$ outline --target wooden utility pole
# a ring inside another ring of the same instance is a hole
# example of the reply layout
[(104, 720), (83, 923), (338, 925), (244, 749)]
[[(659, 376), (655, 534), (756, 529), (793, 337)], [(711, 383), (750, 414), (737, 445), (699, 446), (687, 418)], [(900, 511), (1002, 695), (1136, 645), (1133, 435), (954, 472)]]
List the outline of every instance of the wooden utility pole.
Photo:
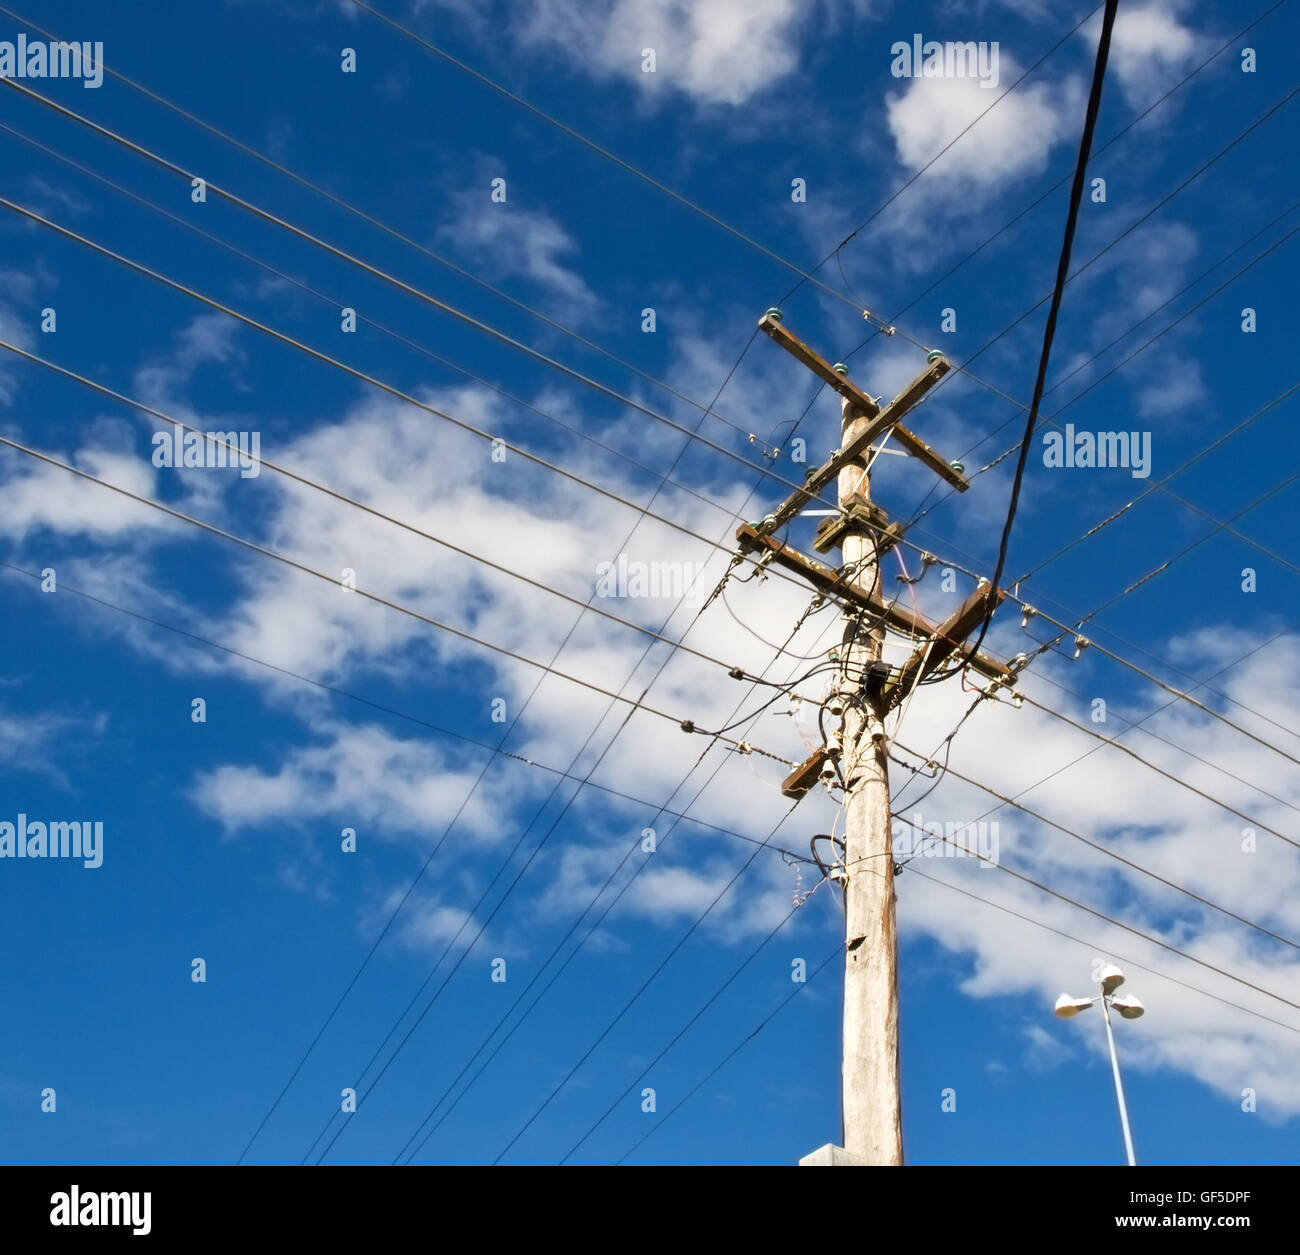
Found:
[[(885, 627), (869, 624), (860, 610), (845, 611), (840, 690), (845, 701), (840, 766), (843, 777), (845, 818), (844, 891), (846, 939), (843, 1023), (842, 1096), (844, 1149), (874, 1165), (899, 1166), (903, 1163), (900, 1107), (896, 914), (887, 749), (883, 726), (884, 700), (879, 686), (864, 682), (881, 658)], [(875, 538), (863, 524), (851, 524), (842, 535), (842, 558), (853, 583), (876, 601), (882, 600)], [(839, 469), (838, 500), (843, 511), (855, 497), (871, 501), (866, 459), (860, 456)], [(871, 419), (846, 398), (843, 402), (842, 450), (847, 449)]]
[[(946, 620), (936, 625), (884, 595), (879, 557), (901, 539), (903, 529), (870, 499), (869, 470), (875, 443), (887, 437), (959, 492), (969, 487), (960, 464), (948, 462), (900, 422), (951, 367), (941, 352), (931, 351), (925, 369), (884, 407), (850, 379), (843, 363), (832, 365), (785, 327), (779, 310), (770, 310), (759, 322), (760, 329), (842, 397), (841, 447), (825, 463), (807, 472), (805, 484), (768, 515), (739, 529), (740, 555), (761, 551), (760, 563), (775, 563), (805, 579), (819, 594), (837, 599), (843, 610), (844, 631), (831, 714), (843, 720), (827, 741), (783, 781), (782, 793), (801, 798), (821, 780), (831, 788), (839, 780), (845, 817), (844, 855), (831, 874), (843, 887), (846, 924), (842, 1081), (843, 1146), (826, 1145), (801, 1163), (899, 1166), (903, 1163), (899, 1075), (897, 939), (886, 716), (938, 670), (978, 672), (988, 681), (987, 693), (1014, 682), (1014, 672), (1001, 662), (962, 644), (1003, 596), (983, 581)], [(822, 554), (839, 545), (842, 564), (833, 569), (795, 550), (774, 534), (795, 520), (833, 481), (838, 485), (837, 512), (819, 527), (813, 545)], [(903, 664), (893, 667), (882, 658), (887, 631), (893, 628), (918, 643)]]

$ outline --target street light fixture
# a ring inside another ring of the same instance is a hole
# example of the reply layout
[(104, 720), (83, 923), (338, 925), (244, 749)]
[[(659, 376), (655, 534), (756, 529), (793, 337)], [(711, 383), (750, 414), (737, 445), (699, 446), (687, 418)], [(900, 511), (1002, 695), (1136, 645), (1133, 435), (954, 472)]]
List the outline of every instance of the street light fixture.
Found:
[(1136, 1019), (1143, 1015), (1146, 1007), (1133, 995), (1115, 996), (1115, 990), (1126, 981), (1123, 972), (1113, 964), (1103, 968), (1098, 976), (1101, 994), (1085, 999), (1075, 998), (1063, 993), (1056, 1001), (1054, 1012), (1059, 1018), (1071, 1018), (1100, 1001), (1102, 1006), (1123, 1134), (1129, 1166), (1136, 1166), (1135, 1156), (1110, 1017), (1112, 1007), (1125, 1019)]

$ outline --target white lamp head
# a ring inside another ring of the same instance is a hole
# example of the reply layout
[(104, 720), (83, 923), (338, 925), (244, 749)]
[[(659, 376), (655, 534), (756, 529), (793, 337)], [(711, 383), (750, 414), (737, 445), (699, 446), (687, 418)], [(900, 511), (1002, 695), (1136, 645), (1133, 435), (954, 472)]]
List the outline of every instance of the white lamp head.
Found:
[(1144, 1013), (1145, 1007), (1137, 997), (1132, 995), (1127, 995), (1111, 999), (1110, 1005), (1126, 1019), (1133, 1019), (1140, 1018)]
[(1114, 990), (1124, 983), (1125, 977), (1121, 970), (1113, 964), (1103, 968), (1100, 974), (1100, 982), (1105, 995), (1113, 994)]
[(1087, 1009), (1093, 1004), (1094, 999), (1078, 999), (1063, 993), (1058, 998), (1054, 1007), (1054, 1013), (1061, 1018), (1070, 1018)]

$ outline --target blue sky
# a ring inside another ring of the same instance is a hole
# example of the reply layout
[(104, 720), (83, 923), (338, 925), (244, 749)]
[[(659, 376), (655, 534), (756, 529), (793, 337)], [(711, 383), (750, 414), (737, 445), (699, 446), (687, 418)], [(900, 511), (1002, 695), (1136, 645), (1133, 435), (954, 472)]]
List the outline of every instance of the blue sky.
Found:
[[(1051, 290), (1097, 35), (1085, 5), (752, 1), (384, 0), (381, 9), (796, 266), (815, 266), (1063, 36), (1062, 46), (790, 297), (800, 275), (349, 3), (224, 3), (198, 18), (147, 0), (113, 15), (71, 0), (0, 13), (0, 35), (102, 40), (106, 65), (429, 250), (415, 249), (116, 79), (28, 81), (29, 88), (637, 402), (630, 408), (231, 203), (3, 85), (4, 196), (512, 445), (499, 461), (488, 442), (5, 209), (0, 339), (203, 430), (258, 432), (262, 457), (567, 595), (568, 602), (273, 473), (154, 466), (151, 437), (166, 424), (8, 352), (0, 353), (0, 435), (462, 631), (613, 692), (710, 729), (755, 710), (774, 692), (735, 683), (727, 665), (786, 682), (813, 664), (774, 656), (809, 604), (791, 581), (736, 583), (702, 615), (669, 597), (598, 599), (597, 607), (701, 651), (689, 656), (582, 607), (607, 560), (688, 563), (707, 592), (725, 570), (737, 516), (758, 518), (838, 442), (838, 403), (753, 327), (768, 306), (874, 395), (892, 396), (924, 367), (926, 346), (963, 362)], [(392, 917), (392, 925), (249, 1151), (249, 1162), (391, 1162), (503, 1014), (546, 993), (414, 1157), (414, 1162), (789, 1163), (839, 1135), (840, 903), (816, 880), (755, 840), (800, 853), (843, 818), (819, 789), (782, 822), (781, 763), (708, 743), (593, 691), (447, 633), (7, 448), (2, 450), (1, 817), (103, 822), (103, 864), (3, 859), (0, 1091), (7, 1163), (233, 1163)], [(1285, 939), (1300, 932), (1295, 837), (1300, 804), (1293, 396), (1287, 317), (1299, 220), (1286, 57), (1297, 19), (1285, 2), (1235, 43), (1231, 37), (1268, 5), (1122, 4), (1090, 176), (1105, 178), (1105, 200), (1085, 199), (1057, 338), (1043, 411), (1080, 430), (1149, 433), (1151, 470), (1048, 467), (1034, 439), (1006, 570), (1030, 604), (1070, 625), (1180, 555), (1081, 629), (1099, 648), (1045, 652), (1020, 681), (1027, 703), (984, 702), (964, 725), (933, 794), (895, 768), (897, 810), (964, 825), (997, 804), (964, 774)], [(996, 810), (999, 863), (1203, 961), (1201, 966), (972, 859), (920, 858), (898, 879), (905, 1152), (912, 1163), (1117, 1163), (1122, 1152), (1100, 1022), (1051, 1017), (1057, 992), (1083, 993), (1096, 958), (1118, 959), (1149, 1014), (1118, 1026), (1139, 1159), (1167, 1163), (1291, 1162), (1299, 1103), (1295, 952), (1020, 813)], [(905, 598), (942, 619), (995, 564), (1015, 458), (975, 475), (1018, 439), (1034, 378), (1045, 304), (932, 394), (909, 425), (973, 477), (969, 493), (948, 496), (916, 459), (881, 456), (872, 491), (941, 560)], [(1000, 82), (891, 76), (892, 44), (924, 38), (997, 42)], [(956, 679), (921, 690), (889, 729), (905, 761), (934, 752), (971, 701)], [(817, 727), (809, 705), (780, 698), (736, 736), (787, 760), (805, 757)], [(1238, 728), (1178, 700), (1121, 740), (1174, 779), (1095, 741), (1155, 712), (1170, 695), (1101, 648), (1200, 698)], [(1005, 659), (1052, 634), (1007, 602), (985, 644)], [(1262, 409), (1250, 425), (1135, 507), (1058, 558), (1059, 550)], [(837, 632), (823, 609), (788, 646), (815, 659)], [(1107, 141), (1225, 44), (1228, 48), (1112, 144)], [(433, 259), (433, 252), (545, 316), (542, 321)], [(526, 459), (519, 449), (602, 486), (634, 509)], [(1043, 201), (951, 275), (968, 253), (1039, 196)], [(787, 539), (810, 552), (815, 520), (800, 519)]]

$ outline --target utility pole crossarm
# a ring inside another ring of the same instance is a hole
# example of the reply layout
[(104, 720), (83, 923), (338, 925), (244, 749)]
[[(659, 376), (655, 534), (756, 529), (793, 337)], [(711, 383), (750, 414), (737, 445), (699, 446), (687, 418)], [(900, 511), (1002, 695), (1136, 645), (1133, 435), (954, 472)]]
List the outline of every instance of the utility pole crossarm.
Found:
[(759, 321), (758, 327), (825, 383), (869, 418), (875, 418), (880, 412), (879, 404), (844, 375), (839, 372), (818, 353), (783, 326), (779, 314), (769, 310)]
[[(917, 648), (900, 669), (897, 679), (890, 682), (886, 690), (892, 704), (897, 702), (950, 657), (962, 649), (962, 642), (1005, 597), (1003, 590), (995, 590), (986, 582), (981, 584), (949, 618), (932, 629), (927, 643)], [(994, 660), (978, 655), (967, 659), (970, 665), (985, 674), (990, 674), (980, 666), (980, 662), (991, 663), (1002, 673), (989, 678), (1011, 680), (1012, 674), (1010, 670)]]
[[(910, 636), (938, 640), (929, 650), (935, 666), (952, 653), (958, 641), (978, 624), (975, 606), (985, 607), (989, 594), (987, 585), (982, 586), (946, 624), (937, 625), (905, 607), (889, 604), (864, 590), (859, 584), (828, 567), (805, 556), (774, 537), (760, 533), (753, 524), (745, 524), (735, 533), (744, 551), (760, 549), (772, 555), (772, 561), (800, 576), (819, 591), (848, 602), (890, 628)], [(981, 652), (968, 657), (968, 665), (991, 680), (1005, 682), (1013, 678), (1009, 667)], [(973, 622), (957, 633), (962, 624), (955, 622), (960, 614), (963, 623), (969, 616), (975, 616)], [(945, 638), (952, 638), (945, 653), (939, 654)], [(1006, 594), (999, 592), (999, 601)]]
[(775, 512), (776, 526), (792, 515), (834, 478), (843, 467), (861, 459), (873, 442), (891, 429), (897, 443), (910, 454), (916, 457), (958, 491), (966, 491), (970, 484), (962, 474), (924, 441), (901, 425), (901, 420), (952, 367), (946, 358), (936, 351), (926, 369), (915, 378), (883, 409), (847, 377), (842, 366), (838, 370), (782, 325), (780, 318), (769, 311), (758, 323), (761, 329), (871, 421), (826, 462), (808, 475), (805, 485)]

